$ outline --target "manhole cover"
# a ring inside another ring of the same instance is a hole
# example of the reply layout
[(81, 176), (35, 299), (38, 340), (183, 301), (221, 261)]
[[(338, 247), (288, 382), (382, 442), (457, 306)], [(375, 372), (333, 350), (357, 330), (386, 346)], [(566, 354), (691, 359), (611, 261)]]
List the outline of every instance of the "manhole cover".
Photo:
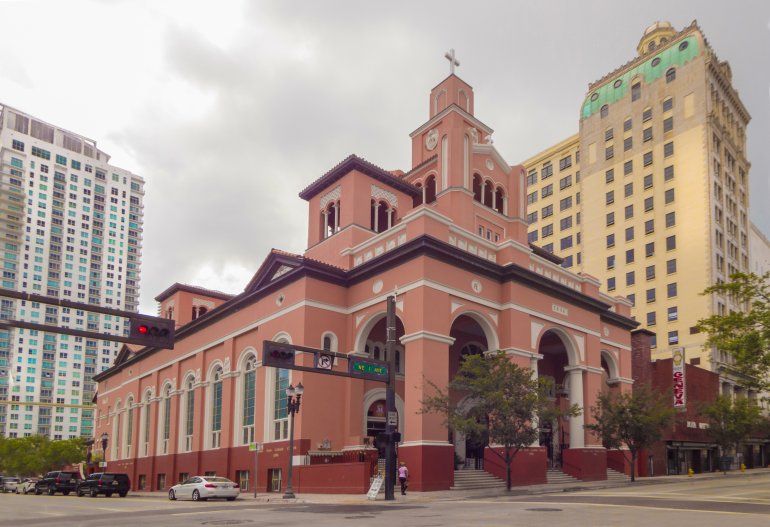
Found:
[(540, 508), (530, 508), (526, 509), (527, 511), (540, 512), (559, 512), (563, 510), (559, 508), (554, 508), (542, 507)]

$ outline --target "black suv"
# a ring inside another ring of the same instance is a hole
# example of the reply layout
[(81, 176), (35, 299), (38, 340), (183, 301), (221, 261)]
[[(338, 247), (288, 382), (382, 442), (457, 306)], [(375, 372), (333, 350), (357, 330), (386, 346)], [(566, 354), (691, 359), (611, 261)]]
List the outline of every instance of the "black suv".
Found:
[(79, 472), (69, 471), (54, 471), (48, 473), (35, 484), (35, 494), (39, 495), (44, 492), (50, 495), (60, 492), (65, 496), (76, 490), (78, 482), (81, 480)]
[(88, 476), (87, 479), (80, 481), (77, 487), (76, 492), (78, 496), (83, 496), (86, 494), (96, 498), (98, 494), (104, 494), (108, 497), (111, 497), (113, 493), (117, 493), (121, 497), (125, 497), (130, 489), (130, 480), (127, 474), (115, 473), (95, 473)]

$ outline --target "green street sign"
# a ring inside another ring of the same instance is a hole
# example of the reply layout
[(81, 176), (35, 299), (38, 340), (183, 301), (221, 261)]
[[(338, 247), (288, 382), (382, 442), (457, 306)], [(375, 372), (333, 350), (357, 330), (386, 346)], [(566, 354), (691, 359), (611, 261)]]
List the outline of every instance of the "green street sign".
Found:
[(349, 372), (351, 376), (381, 381), (387, 381), (388, 377), (388, 367), (384, 364), (363, 359), (349, 359)]

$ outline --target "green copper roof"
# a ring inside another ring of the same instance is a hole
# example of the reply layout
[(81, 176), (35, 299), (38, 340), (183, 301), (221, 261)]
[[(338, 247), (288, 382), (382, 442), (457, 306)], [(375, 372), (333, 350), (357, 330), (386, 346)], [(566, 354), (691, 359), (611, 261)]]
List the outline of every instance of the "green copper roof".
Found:
[[(699, 54), (698, 39), (694, 36), (690, 36), (673, 44), (666, 49), (652, 56), (646, 61), (627, 71), (618, 77), (610, 80), (587, 96), (582, 107), (581, 118), (588, 118), (594, 113), (598, 112), (603, 105), (613, 103), (623, 98), (629, 90), (631, 80), (638, 75), (642, 76), (644, 82), (649, 83), (663, 76), (668, 69), (673, 66), (682, 66), (694, 58)], [(616, 89), (615, 85), (618, 80), (623, 81)], [(685, 49), (679, 49), (686, 43)], [(652, 65), (655, 60), (656, 66)]]

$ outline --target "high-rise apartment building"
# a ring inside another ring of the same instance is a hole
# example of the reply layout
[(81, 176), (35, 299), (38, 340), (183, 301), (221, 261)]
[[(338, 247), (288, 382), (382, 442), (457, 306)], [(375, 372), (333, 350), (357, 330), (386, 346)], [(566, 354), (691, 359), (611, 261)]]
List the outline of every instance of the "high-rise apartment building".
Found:
[(726, 280), (733, 271), (749, 271), (749, 163), (746, 157), (746, 128), (750, 117), (733, 85), (730, 65), (719, 58), (695, 22), (678, 32), (668, 23), (658, 22), (645, 30), (633, 59), (591, 84), (580, 112), (579, 133), (524, 162), (528, 176), (529, 240), (564, 258), (563, 266), (600, 278), (604, 292), (630, 299), (636, 320), (656, 335), (653, 357), (669, 357), (674, 347), (685, 347), (688, 362), (721, 372), (728, 381), (729, 357), (703, 346), (706, 338), (694, 328), (700, 318), (741, 308), (726, 297), (700, 295), (707, 286)]
[[(98, 149), (95, 141), (50, 124), (8, 106), (0, 105), (0, 234), (3, 288), (127, 310), (138, 309), (144, 184), (142, 177), (109, 164), (110, 156)], [(111, 366), (119, 349), (116, 343), (56, 334), (17, 329), (0, 333), (0, 434), (13, 437), (41, 434), (58, 440), (93, 434), (93, 375)], [(117, 334), (126, 332), (128, 320), (61, 307), (4, 298), (0, 299), (0, 316), (50, 325)]]

